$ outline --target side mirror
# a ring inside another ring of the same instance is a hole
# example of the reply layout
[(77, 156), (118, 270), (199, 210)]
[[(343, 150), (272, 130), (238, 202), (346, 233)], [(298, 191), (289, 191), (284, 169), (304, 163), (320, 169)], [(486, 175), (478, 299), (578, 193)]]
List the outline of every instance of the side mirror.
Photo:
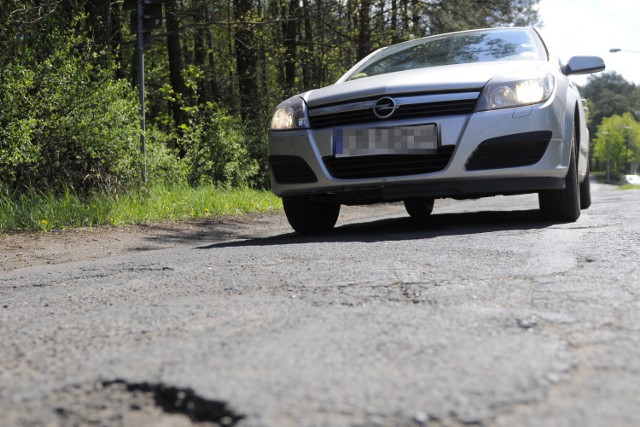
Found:
[(577, 56), (569, 59), (568, 63), (562, 67), (563, 73), (568, 76), (570, 75), (587, 74), (596, 73), (605, 69), (605, 64), (602, 58), (594, 56)]

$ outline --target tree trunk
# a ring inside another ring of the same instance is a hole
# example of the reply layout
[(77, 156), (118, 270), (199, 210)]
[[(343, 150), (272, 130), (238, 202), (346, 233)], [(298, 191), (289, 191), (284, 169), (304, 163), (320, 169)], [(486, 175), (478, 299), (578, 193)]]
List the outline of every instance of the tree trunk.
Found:
[[(210, 88), (210, 98), (216, 101), (220, 100), (220, 93), (218, 83), (217, 73), (216, 68), (217, 63), (214, 51), (214, 44), (210, 27), (207, 26), (205, 34), (207, 46), (209, 66), (209, 70), (207, 74), (205, 74), (209, 76)], [(205, 22), (209, 22), (209, 7), (205, 2)]]
[(398, 13), (397, 0), (391, 0), (391, 24), (392, 38), (391, 42), (394, 44), (400, 42), (401, 39), (400, 32), (398, 28)]
[(170, 82), (175, 95), (174, 99), (170, 104), (172, 110), (174, 122), (177, 129), (180, 130), (181, 126), (184, 122), (184, 115), (182, 110), (182, 106), (185, 100), (186, 90), (184, 81), (182, 76), (183, 64), (182, 53), (180, 41), (179, 24), (177, 17), (177, 9), (176, 0), (165, 0), (165, 8), (167, 36), (167, 45), (169, 64), (170, 78)]
[(310, 16), (312, 12), (309, 0), (303, 0), (304, 26), (304, 35), (307, 52), (306, 53), (306, 57), (303, 63), (303, 77), (304, 89), (308, 90), (317, 84), (314, 78), (314, 67), (316, 60), (316, 55), (314, 49), (313, 30)]
[(96, 0), (87, 2), (86, 9), (90, 31), (90, 36), (101, 49), (107, 49), (111, 40), (111, 27), (110, 4), (110, 0)]
[(422, 29), (420, 23), (419, 4), (419, 0), (412, 0), (412, 32), (415, 38), (425, 36), (425, 32), (423, 28)]
[(371, 0), (361, 0), (360, 5), (358, 25), (358, 48), (357, 55), (359, 60), (363, 58), (371, 52), (372, 48), (371, 37), (370, 18)]
[(260, 99), (258, 91), (257, 76), (257, 57), (253, 34), (250, 24), (246, 22), (249, 15), (252, 9), (252, 0), (233, 0), (234, 8), (234, 17), (237, 24), (237, 28), (235, 34), (235, 55), (240, 94), (240, 111), (243, 118), (254, 119), (258, 117)]
[(111, 13), (111, 30), (112, 36), (110, 44), (111, 53), (115, 59), (117, 64), (116, 77), (120, 79), (126, 78), (125, 77), (124, 48), (124, 41), (122, 33), (123, 21), (123, 12), (120, 5), (116, 3), (113, 3)]
[(284, 61), (285, 81), (285, 92), (288, 96), (293, 94), (295, 85), (297, 54), (297, 30), (298, 24), (297, 20), (298, 16), (298, 0), (290, 0), (289, 2), (288, 9), (283, 14), (285, 18), (283, 24), (284, 45), (285, 55)]
[[(206, 63), (207, 57), (205, 49), (206, 43), (206, 34), (207, 28), (203, 25), (197, 25), (195, 29), (194, 40), (194, 63), (201, 71), (205, 76), (206, 74), (207, 64)], [(205, 104), (209, 101), (208, 94), (208, 80), (205, 78), (200, 78), (197, 83), (197, 96), (196, 103), (201, 104)], [(197, 21), (201, 17), (207, 17), (207, 6), (206, 2), (200, 2), (195, 9), (196, 16), (194, 20)]]

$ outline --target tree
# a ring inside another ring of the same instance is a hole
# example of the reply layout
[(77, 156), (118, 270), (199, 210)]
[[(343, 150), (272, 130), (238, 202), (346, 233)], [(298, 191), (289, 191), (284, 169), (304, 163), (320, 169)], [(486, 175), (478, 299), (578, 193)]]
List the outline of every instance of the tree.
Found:
[(624, 79), (621, 75), (614, 72), (609, 72), (589, 76), (587, 84), (582, 90), (582, 95), (590, 101), (590, 112), (589, 116), (590, 120), (588, 127), (591, 135), (595, 135), (599, 126), (604, 118), (640, 110), (640, 92), (634, 84)]
[[(146, 102), (148, 134), (165, 146), (167, 155), (176, 155), (175, 161), (189, 168), (189, 180), (195, 185), (215, 175), (213, 182), (224, 183), (226, 173), (230, 182), (266, 185), (268, 178), (266, 139), (269, 119), (275, 105), (290, 95), (333, 83), (358, 60), (378, 48), (414, 38), (442, 32), (500, 25), (536, 25), (537, 21), (536, 0), (301, 0), (163, 0), (164, 24), (145, 53)], [(116, 106), (115, 93), (127, 99), (126, 119), (130, 119), (131, 95), (135, 90), (137, 74), (135, 33), (129, 24), (133, 11), (123, 10), (121, 0), (4, 0), (0, 9), (0, 87), (4, 105), (0, 110), (1, 148), (12, 147), (0, 153), (0, 171), (5, 171), (9, 160), (15, 167), (10, 174), (0, 175), (0, 184), (8, 181), (29, 184), (40, 152), (48, 151), (52, 165), (58, 154), (70, 161), (76, 159), (71, 153), (88, 150), (69, 128), (66, 135), (54, 123), (61, 117), (48, 113), (46, 108), (63, 109), (62, 99), (69, 104), (67, 109), (85, 113), (90, 110), (91, 89)], [(85, 159), (83, 164), (63, 163), (71, 168), (73, 185), (84, 185), (78, 176), (109, 176), (120, 181), (132, 178), (133, 174), (112, 173), (113, 157), (93, 147), (92, 152), (109, 160)], [(114, 121), (97, 121), (103, 139), (117, 145), (123, 118), (103, 105), (92, 107)], [(70, 57), (54, 63), (76, 67), (77, 73), (65, 80), (57, 68), (49, 73), (61, 79), (57, 84), (47, 77), (46, 66), (55, 51)], [(621, 101), (619, 93), (628, 94), (616, 88), (602, 98), (617, 106)], [(34, 95), (41, 104), (32, 106), (14, 100)], [(245, 163), (230, 155), (237, 150), (241, 138)], [(222, 128), (232, 125), (243, 128), (227, 138)], [(83, 41), (66, 49), (64, 38)], [(30, 76), (38, 76), (46, 85), (30, 81)], [(85, 140), (100, 145), (89, 133)], [(256, 179), (254, 172), (253, 164), (261, 166)], [(136, 132), (137, 119), (127, 133)], [(219, 156), (211, 150), (212, 146), (226, 155)], [(620, 110), (603, 108), (603, 113)], [(68, 123), (83, 116), (78, 113)], [(183, 151), (175, 153), (172, 147), (178, 147)]]
[(616, 181), (626, 173), (631, 173), (635, 174), (637, 171), (637, 166), (640, 162), (640, 125), (631, 113), (628, 112), (621, 115), (614, 115), (610, 117), (604, 118), (598, 128), (594, 142), (594, 147), (593, 158), (596, 162), (596, 170), (604, 170), (607, 172), (607, 178)]
[[(16, 191), (25, 191), (31, 188), (63, 190), (70, 187), (79, 192), (126, 187), (137, 180), (140, 161), (138, 145), (139, 127), (136, 94), (127, 82), (112, 78), (113, 69), (102, 67), (100, 57), (93, 54), (91, 41), (86, 39), (86, 31), (70, 29), (49, 35), (47, 42), (51, 49), (46, 56), (42, 52), (29, 51), (5, 64), (0, 75), (0, 102), (3, 106), (0, 112), (0, 184)], [(30, 55), (37, 55), (37, 61)]]

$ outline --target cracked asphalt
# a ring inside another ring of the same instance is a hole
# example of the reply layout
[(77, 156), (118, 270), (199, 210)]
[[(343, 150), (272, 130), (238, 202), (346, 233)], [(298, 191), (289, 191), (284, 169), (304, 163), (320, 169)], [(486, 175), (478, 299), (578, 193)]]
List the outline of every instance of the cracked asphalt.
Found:
[(593, 183), (593, 205), (573, 224), (553, 224), (540, 220), (535, 196), (502, 197), (460, 202), (438, 201), (432, 217), (422, 224), (409, 220), (399, 204), (345, 209), (334, 233), (321, 237), (300, 237), (290, 232), (280, 213), (235, 226), (226, 224), (224, 232), (190, 240), (185, 235), (175, 247), (144, 251), (117, 251), (98, 258), (0, 271), (0, 420), (2, 426), (140, 425), (335, 426), (638, 426), (640, 420), (640, 193)]

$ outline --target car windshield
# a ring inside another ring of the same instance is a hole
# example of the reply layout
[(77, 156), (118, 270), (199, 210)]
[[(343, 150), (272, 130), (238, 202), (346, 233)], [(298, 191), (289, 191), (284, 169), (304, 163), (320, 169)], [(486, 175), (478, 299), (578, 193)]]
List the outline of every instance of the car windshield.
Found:
[(483, 62), (511, 60), (547, 60), (546, 51), (541, 41), (535, 32), (529, 29), (493, 29), (444, 35), (425, 38), (403, 43), (385, 48), (377, 53), (351, 74), (350, 80), (382, 74), (413, 69), (457, 64)]

